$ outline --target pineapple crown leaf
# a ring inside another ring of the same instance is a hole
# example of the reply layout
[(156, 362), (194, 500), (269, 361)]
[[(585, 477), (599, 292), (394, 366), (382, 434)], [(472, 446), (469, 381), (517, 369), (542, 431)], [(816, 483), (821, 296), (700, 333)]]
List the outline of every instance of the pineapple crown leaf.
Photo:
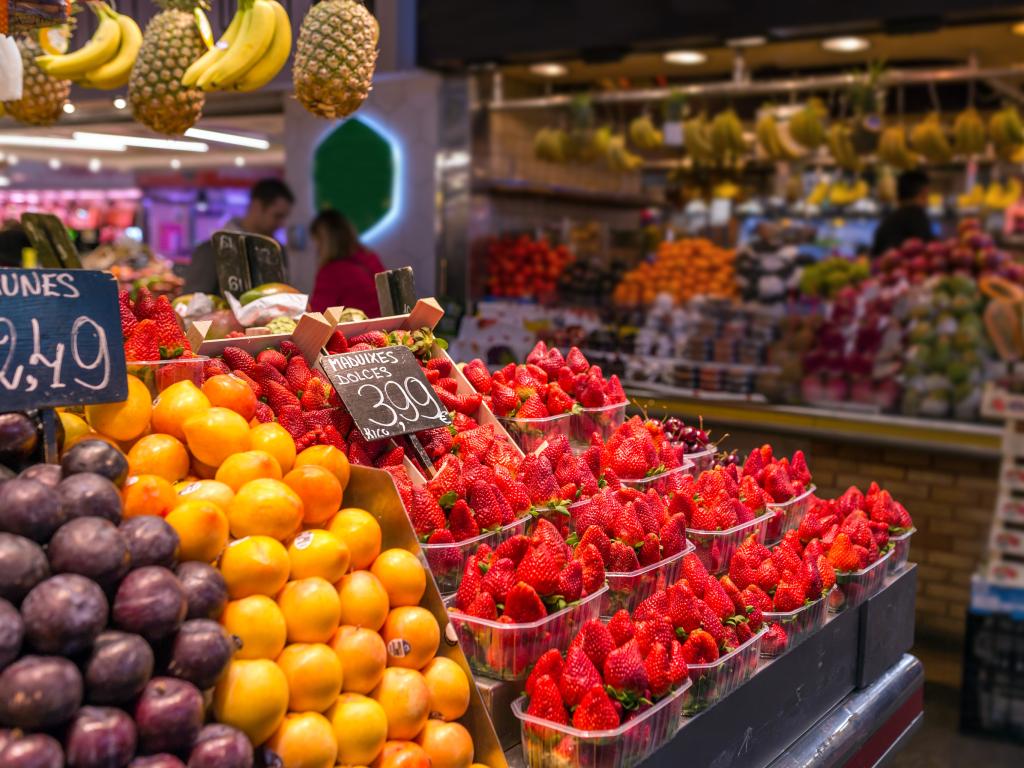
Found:
[(153, 0), (161, 9), (166, 11), (173, 10), (182, 11), (190, 13), (199, 8), (205, 11), (209, 9), (209, 3), (205, 0)]

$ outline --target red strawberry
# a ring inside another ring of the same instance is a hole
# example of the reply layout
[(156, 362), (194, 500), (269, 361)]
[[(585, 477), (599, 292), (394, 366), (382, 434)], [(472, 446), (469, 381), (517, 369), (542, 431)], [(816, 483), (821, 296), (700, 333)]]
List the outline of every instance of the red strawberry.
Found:
[(559, 689), (565, 704), (571, 708), (577, 705), (583, 697), (592, 687), (601, 685), (600, 673), (592, 661), (580, 646), (570, 646), (566, 656), (565, 662), (559, 684)]
[(729, 575), (725, 575), (719, 578), (719, 582), (732, 603), (736, 613), (742, 616), (746, 611), (746, 607), (742, 599), (741, 591)]
[(463, 570), (463, 575), (456, 593), (455, 606), (460, 610), (465, 611), (481, 591), (481, 587), (483, 575), (478, 565), (477, 555), (468, 557)]
[(625, 479), (643, 479), (652, 467), (656, 458), (654, 448), (649, 436), (639, 436), (629, 437), (622, 441), (614, 452), (609, 466), (615, 473), (617, 477)]
[(675, 639), (674, 627), (666, 616), (655, 616), (635, 623), (635, 638), (642, 654), (646, 656), (657, 642), (667, 646)]
[(771, 560), (775, 565), (779, 573), (795, 570), (799, 568), (801, 564), (801, 559), (798, 553), (785, 543), (781, 543), (774, 547), (771, 554)]
[(599, 620), (591, 619), (583, 624), (570, 644), (570, 649), (577, 648), (583, 652), (598, 669), (602, 668), (608, 655), (616, 646), (614, 639), (608, 627)]
[(557, 373), (557, 382), (562, 390), (572, 397), (576, 392), (576, 388), (575, 377), (572, 371), (567, 367), (561, 367)]
[(550, 649), (542, 654), (535, 664), (528, 677), (525, 684), (525, 693), (532, 696), (536, 683), (541, 677), (546, 675), (555, 681), (560, 680), (564, 666), (561, 653), (556, 649)]
[(326, 345), (326, 349), (329, 354), (339, 354), (348, 351), (349, 346), (346, 338), (341, 330), (334, 330)]
[(660, 540), (657, 533), (649, 533), (644, 538), (637, 556), (641, 566), (652, 565), (662, 559)]
[(375, 465), (379, 468), (396, 465), (402, 465), (405, 454), (404, 448), (398, 445), (392, 449), (387, 451), (377, 458)]
[(457, 541), (463, 541), (480, 535), (480, 528), (470, 508), (464, 499), (457, 499), (448, 514), (448, 527)]
[(270, 407), (265, 403), (257, 401), (254, 417), (261, 423), (269, 423), (275, 421), (275, 415)]
[(500, 383), (494, 382), (491, 392), (491, 400), (494, 411), (498, 416), (510, 416), (518, 406), (520, 401), (514, 390), (512, 388)]
[(217, 375), (228, 375), (232, 373), (227, 364), (221, 358), (211, 358), (204, 364), (203, 369), (205, 380)]
[(613, 516), (608, 529), (611, 537), (631, 547), (641, 543), (644, 538), (644, 530), (641, 524), (634, 505), (629, 505), (620, 508)]
[[(439, 548), (428, 550), (426, 555), (429, 564), (434, 573), (447, 573), (462, 567), (462, 559), (456, 548), (451, 547)], [(450, 544), (455, 543), (455, 538), (449, 530), (441, 529), (434, 532), (427, 540), (427, 544)]]
[(256, 359), (257, 363), (267, 363), (283, 374), (286, 370), (288, 365), (288, 359), (277, 349), (270, 348), (261, 351), (257, 354)]
[(444, 528), (446, 523), (444, 512), (434, 497), (427, 491), (421, 488), (412, 488), (412, 506), (409, 512), (409, 517), (418, 536), (430, 535), (433, 531)]
[(545, 504), (558, 496), (558, 486), (551, 469), (550, 464), (546, 459), (531, 454), (526, 456), (522, 461), (519, 470), (518, 478), (526, 488), (531, 500), (535, 504)]
[(778, 503), (787, 501), (793, 497), (794, 491), (785, 468), (776, 463), (765, 468), (762, 477), (762, 486), (772, 501)]
[(138, 322), (132, 308), (132, 303), (128, 291), (123, 290), (118, 293), (120, 321), (123, 339), (126, 340), (130, 337)]
[(672, 584), (665, 589), (667, 604), (666, 615), (674, 627), (681, 628), (688, 633), (700, 625), (701, 615), (699, 604), (692, 591), (683, 584)]
[(635, 629), (633, 622), (628, 611), (624, 609), (619, 609), (608, 622), (607, 627), (613, 639), (615, 647), (621, 646), (630, 639), (634, 637)]
[(822, 587), (823, 591), (828, 591), (836, 584), (835, 571), (831, 562), (828, 558), (823, 555), (819, 555), (816, 559), (818, 568), (822, 581)]
[(286, 406), (301, 407), (299, 399), (284, 386), (275, 381), (267, 381), (264, 386), (267, 398), (267, 402), (276, 413), (280, 413), (281, 409)]
[(506, 500), (494, 486), (479, 480), (474, 482), (469, 486), (467, 499), (474, 512), (479, 526), (481, 530), (490, 530), (498, 528), (512, 517), (512, 512)]
[(515, 564), (518, 564), (530, 546), (530, 541), (529, 537), (520, 534), (511, 537), (500, 543), (495, 551), (496, 558), (507, 558)]
[(536, 523), (532, 536), (532, 542), (534, 546), (548, 549), (558, 562), (559, 570), (566, 559), (568, 550), (563, 537), (556, 526), (547, 519), (541, 518)]
[(379, 330), (371, 330), (348, 339), (348, 343), (350, 347), (359, 344), (367, 344), (372, 348), (378, 348), (386, 346), (390, 343), (386, 334)]
[(129, 361), (148, 361), (161, 359), (160, 354), (159, 341), (154, 321), (146, 318), (137, 324), (134, 331), (124, 344), (125, 358)]
[(480, 592), (469, 604), (465, 611), (467, 615), (483, 619), (494, 620), (498, 618), (497, 611), (497, 607), (492, 596), (485, 592)]
[(554, 415), (568, 413), (572, 410), (575, 404), (574, 400), (556, 383), (552, 383), (548, 387), (547, 399), (546, 403), (549, 414)]
[(757, 582), (758, 576), (757, 563), (750, 560), (750, 554), (745, 550), (737, 549), (732, 556), (729, 566), (729, 576), (739, 589), (745, 589), (749, 584)]
[(823, 577), (818, 568), (816, 558), (807, 558), (801, 565), (800, 569), (796, 572), (803, 586), (805, 599), (815, 600), (821, 595), (824, 587)]
[(704, 586), (709, 577), (709, 573), (697, 555), (690, 553), (683, 558), (683, 572), (687, 582), (694, 595), (699, 598), (703, 596), (704, 592)]
[(481, 584), (481, 589), (491, 594), (496, 603), (504, 603), (510, 590), (516, 584), (515, 571), (515, 565), (510, 559), (497, 557), (483, 578)]
[(252, 377), (255, 368), (256, 362), (252, 355), (239, 347), (231, 346), (227, 346), (222, 350), (221, 355), (233, 371), (241, 371)]
[(606, 583), (605, 567), (602, 557), (595, 546), (589, 544), (585, 546), (578, 546), (573, 557), (580, 562), (583, 568), (583, 594), (588, 595), (597, 591)]
[(546, 343), (542, 340), (538, 340), (535, 345), (528, 354), (525, 359), (526, 363), (539, 364), (549, 352), (548, 348)]
[(828, 551), (827, 557), (835, 572), (844, 572), (855, 571), (861, 568), (860, 562), (849, 536), (844, 533), (839, 533), (832, 544)]
[(586, 372), (590, 366), (589, 362), (578, 348), (574, 346), (570, 348), (565, 360), (566, 364), (573, 374), (578, 374)]
[(285, 372), (285, 377), (289, 386), (293, 392), (303, 392), (313, 375), (304, 358), (300, 356), (296, 356), (289, 359)]
[(610, 553), (611, 542), (606, 533), (598, 525), (591, 525), (585, 529), (584, 533), (579, 542), (580, 547), (584, 546), (588, 544), (595, 546), (600, 553), (604, 561), (608, 560)]
[(714, 612), (723, 621), (729, 618), (735, 614), (735, 608), (732, 601), (719, 581), (712, 577), (705, 582), (704, 601)]
[(578, 396), (580, 404), (585, 408), (596, 408), (606, 406), (606, 397), (603, 385), (600, 377), (595, 378), (589, 377), (582, 387), (577, 386)]
[(775, 591), (773, 601), (774, 610), (778, 612), (787, 612), (795, 610), (803, 606), (806, 594), (805, 587), (797, 574), (787, 573), (782, 576)]
[(806, 459), (803, 451), (798, 449), (793, 455), (790, 464), (790, 476), (794, 479), (802, 483), (806, 486), (811, 482), (812, 477), (806, 462)]
[(713, 636), (704, 630), (696, 629), (688, 634), (686, 641), (683, 643), (681, 655), (687, 664), (708, 664), (717, 660), (719, 656), (718, 645)]
[(300, 405), (304, 411), (315, 410), (323, 408), (327, 406), (327, 385), (324, 385), (319, 379), (311, 378), (306, 387), (300, 399)]
[(547, 616), (547, 611), (536, 590), (527, 583), (519, 582), (509, 590), (505, 604), (504, 616), (509, 618), (516, 623), (526, 623), (536, 621)]
[(535, 394), (528, 396), (516, 413), (516, 419), (535, 419), (546, 418), (551, 415), (548, 410), (544, 402), (539, 395)]
[(710, 503), (705, 503), (702, 501), (695, 509), (689, 517), (689, 527), (697, 531), (714, 531), (719, 530), (720, 524), (720, 518), (717, 509)]
[(427, 361), (425, 365), (427, 369), (439, 371), (443, 377), (447, 377), (451, 375), (452, 365), (451, 360), (446, 356), (438, 356)]
[(477, 391), (486, 394), (491, 392), (492, 384), (492, 380), (485, 363), (478, 358), (471, 361), (464, 366), (462, 371), (469, 382)]
[(770, 592), (778, 586), (781, 575), (778, 569), (772, 559), (765, 559), (758, 568), (756, 582), (758, 586), (766, 592)]
[(529, 549), (518, 565), (516, 572), (517, 579), (535, 589), (538, 594), (545, 596), (555, 594), (558, 590), (560, 566), (549, 548), (533, 546)]
[(773, 610), (773, 606), (771, 598), (762, 590), (756, 585), (750, 585), (741, 592), (744, 604), (748, 606), (753, 606), (763, 612), (767, 611), (769, 612)]
[(563, 568), (559, 575), (559, 581), (557, 589), (557, 594), (561, 595), (565, 603), (573, 603), (581, 598), (583, 587), (583, 567), (579, 560), (570, 560)]
[(701, 612), (701, 623), (700, 628), (707, 632), (713, 637), (720, 648), (724, 646), (727, 638), (724, 625), (716, 613), (705, 603), (698, 602)]
[(276, 414), (277, 420), (289, 433), (296, 440), (303, 436), (307, 431), (301, 408), (297, 405), (289, 405), (285, 404)]
[(465, 484), (462, 472), (462, 462), (456, 455), (448, 455), (437, 469), (436, 475), (427, 483), (426, 487), (437, 500), (449, 493), (454, 492), (458, 497), (465, 494)]
[(634, 611), (633, 615), (634, 621), (640, 621), (659, 616), (664, 616), (668, 615), (668, 599), (666, 591), (662, 589), (655, 592), (639, 604)]
[(786, 648), (789, 641), (788, 636), (784, 628), (779, 624), (772, 624), (762, 641), (762, 647), (767, 650), (771, 650), (774, 652), (780, 652)]
[(607, 685), (618, 691), (643, 695), (646, 691), (649, 684), (640, 651), (635, 638), (609, 652), (603, 666), (604, 680)]
[(633, 547), (618, 540), (611, 541), (608, 563), (608, 571), (615, 573), (624, 573), (639, 570), (640, 564), (636, 551)]
[(134, 306), (135, 315), (138, 320), (151, 319), (155, 316), (156, 310), (156, 301), (147, 287), (143, 286), (138, 289), (137, 296)]
[(254, 369), (252, 376), (255, 380), (265, 387), (268, 382), (274, 382), (280, 384), (283, 388), (287, 389), (287, 382), (283, 375), (274, 367), (267, 363), (263, 363), (257, 362)]
[(572, 723), (575, 728), (586, 731), (599, 731), (615, 729), (619, 726), (620, 722), (618, 711), (610, 698), (602, 686), (598, 684), (591, 688), (582, 698), (573, 714)]
[(472, 455), (480, 457), (486, 454), (497, 436), (493, 425), (487, 425), (458, 433), (452, 440), (452, 447), (463, 457)]

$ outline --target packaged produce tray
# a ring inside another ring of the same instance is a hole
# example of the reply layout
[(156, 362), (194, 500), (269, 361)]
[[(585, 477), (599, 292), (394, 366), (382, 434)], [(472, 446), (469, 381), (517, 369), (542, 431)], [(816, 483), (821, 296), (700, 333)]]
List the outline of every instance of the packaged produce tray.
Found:
[(452, 598), (448, 599), (449, 618), (474, 673), (499, 680), (520, 680), (527, 676), (532, 666), (543, 653), (552, 648), (565, 651), (573, 637), (583, 623), (599, 617), (601, 604), (608, 587), (604, 586), (599, 590), (562, 610), (534, 622), (524, 623), (505, 623), (468, 616), (451, 609)]
[(812, 484), (801, 494), (788, 501), (780, 503), (769, 503), (766, 508), (775, 515), (768, 523), (766, 527), (765, 540), (768, 544), (776, 543), (781, 540), (787, 531), (798, 528), (811, 503), (816, 487)]
[(263, 350), (279, 346), (282, 341), (289, 340), (297, 345), (306, 361), (312, 367), (318, 359), (322, 348), (330, 337), (334, 325), (322, 313), (303, 313), (291, 334), (267, 334), (247, 335), (242, 337), (211, 340), (206, 338), (211, 325), (210, 321), (196, 321), (188, 328), (187, 337), (195, 354), (213, 357), (219, 356), (227, 346), (239, 347), (254, 356)]
[(526, 515), (517, 520), (496, 530), (488, 531), (477, 536), (460, 542), (433, 544), (425, 543), (421, 545), (441, 594), (446, 596), (455, 592), (461, 582), (467, 560), (485, 543), (494, 548), (507, 539), (515, 535), (525, 533), (532, 516)]
[(916, 527), (912, 527), (900, 535), (890, 537), (889, 541), (893, 544), (892, 556), (889, 561), (888, 569), (890, 574), (896, 573), (903, 569), (908, 561), (911, 543), (910, 539), (916, 531)]
[(764, 543), (767, 525), (774, 514), (770, 511), (750, 521), (723, 531), (709, 531), (687, 528), (687, 538), (695, 545), (695, 553), (707, 569), (714, 574), (720, 574), (727, 570), (733, 553), (742, 541), (753, 534), (759, 542)]
[(836, 587), (832, 592), (830, 598), (830, 609), (835, 612), (856, 607), (877, 592), (884, 583), (889, 570), (888, 562), (895, 552), (891, 550), (867, 567), (857, 572), (836, 573)]
[(611, 617), (621, 608), (633, 613), (637, 606), (656, 591), (676, 582), (679, 578), (682, 566), (683, 558), (694, 550), (694, 545), (688, 541), (683, 550), (652, 564), (630, 572), (606, 572), (608, 589), (602, 601), (601, 610), (601, 617)]
[(495, 417), (523, 453), (532, 453), (557, 435), (561, 435), (568, 439), (571, 435), (571, 414), (567, 413), (540, 418)]
[(520, 720), (523, 757), (530, 768), (561, 768), (565, 766), (578, 766), (582, 768), (630, 768), (638, 764), (672, 738), (678, 729), (683, 702), (692, 683), (686, 680), (678, 689), (637, 716), (614, 729), (598, 731), (585, 731), (538, 718), (526, 713), (527, 699), (522, 696), (512, 704), (513, 714)]
[(717, 451), (717, 446), (713, 444), (708, 444), (704, 450), (696, 452), (683, 454), (685, 458), (694, 464), (693, 474), (696, 476), (703, 472), (711, 469), (714, 465), (715, 458)]
[(575, 451), (580, 453), (586, 450), (590, 445), (591, 438), (594, 432), (598, 432), (602, 441), (606, 441), (616, 429), (624, 423), (626, 410), (628, 402), (621, 403), (591, 408), (583, 408), (576, 413), (571, 414), (570, 425), (570, 441)]
[(761, 655), (767, 657), (775, 657), (797, 646), (824, 625), (828, 615), (830, 592), (815, 601), (789, 612), (763, 612), (764, 624), (779, 624), (786, 633), (786, 642), (778, 643), (767, 637), (761, 644)]
[(683, 478), (688, 475), (692, 475), (694, 471), (694, 464), (685, 458), (680, 466), (655, 475), (638, 479), (626, 479), (620, 478), (620, 482), (623, 487), (631, 488), (644, 493), (653, 488), (659, 495), (666, 496), (670, 493), (677, 490)]
[(202, 386), (204, 379), (204, 365), (210, 358), (204, 355), (198, 355), (193, 357), (162, 360), (126, 362), (127, 373), (140, 379), (148, 388), (151, 396), (155, 399), (163, 390), (175, 383), (183, 381), (190, 381), (198, 387)]
[(768, 627), (763, 627), (759, 632), (740, 646), (709, 664), (689, 664), (689, 674), (692, 685), (686, 694), (683, 704), (683, 714), (689, 716), (700, 712), (710, 707), (731, 693), (754, 675), (758, 668), (762, 641), (768, 631)]

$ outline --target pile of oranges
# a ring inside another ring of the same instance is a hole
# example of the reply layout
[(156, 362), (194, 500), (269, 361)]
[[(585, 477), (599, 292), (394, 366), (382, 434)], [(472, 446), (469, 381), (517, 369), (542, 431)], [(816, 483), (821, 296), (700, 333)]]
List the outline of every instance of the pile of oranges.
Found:
[(659, 294), (669, 294), (679, 305), (696, 296), (731, 298), (738, 295), (735, 279), (735, 250), (720, 248), (702, 237), (672, 241), (663, 241), (659, 247), (653, 262), (645, 262), (626, 273), (613, 291), (612, 298), (616, 306), (629, 308), (650, 306)]
[(228, 374), (210, 378), (200, 388), (188, 380), (172, 384), (154, 400), (141, 380), (129, 376), (129, 397), (120, 403), (87, 407), (84, 419), (62, 412), (66, 446), (86, 437), (104, 439), (126, 452), (130, 472), (123, 491), (124, 517), (158, 513), (179, 533), (181, 558), (216, 563), (225, 583), (229, 600), (220, 619), (239, 647), (213, 693), (212, 712), (217, 720), (242, 730), (256, 746), (264, 745), (288, 768), (332, 768), (336, 765), (387, 768), (471, 768), (475, 749), (469, 732), (458, 721), (469, 709), (471, 681), (459, 663), (439, 653), (441, 629), (433, 613), (421, 605), (428, 581), (420, 559), (405, 549), (382, 549), (382, 531), (376, 518), (366, 510), (342, 506), (351, 471), (345, 453), (332, 446), (314, 446), (297, 453), (293, 439), (280, 424), (254, 421), (254, 399), (248, 385)]

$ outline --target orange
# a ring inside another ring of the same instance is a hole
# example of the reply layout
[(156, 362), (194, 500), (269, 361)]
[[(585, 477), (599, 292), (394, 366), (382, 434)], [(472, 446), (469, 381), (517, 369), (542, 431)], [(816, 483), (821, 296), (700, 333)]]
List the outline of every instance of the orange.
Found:
[(340, 601), (338, 593), (330, 583), (318, 576), (300, 580), (288, 582), (278, 596), (277, 601), (286, 621), (289, 642), (312, 643), (323, 643), (330, 639), (338, 627), (340, 614)]
[(375, 688), (382, 678), (387, 661), (386, 645), (380, 635), (376, 631), (343, 624), (337, 631), (331, 641), (331, 646), (340, 659), (343, 670), (343, 691), (368, 694)]
[(264, 478), (280, 480), (282, 476), (280, 465), (272, 455), (264, 451), (258, 450), (250, 450), (228, 456), (216, 470), (215, 479), (227, 485), (236, 492), (244, 485), (253, 480)]
[(381, 553), (374, 561), (370, 570), (383, 584), (388, 594), (391, 607), (418, 605), (424, 593), (426, 585), (426, 572), (420, 560), (409, 551), (398, 548), (392, 548)]
[(351, 566), (353, 570), (368, 569), (380, 553), (382, 535), (379, 523), (369, 512), (356, 508), (344, 508), (330, 521), (328, 529), (340, 537), (347, 545), (351, 554)]
[(225, 407), (237, 413), (247, 421), (251, 420), (255, 414), (257, 399), (251, 387), (242, 379), (230, 374), (220, 374), (207, 379), (202, 386), (202, 391), (214, 407)]
[(120, 402), (91, 405), (85, 407), (86, 420), (93, 429), (119, 441), (133, 440), (143, 434), (149, 426), (153, 408), (149, 390), (141, 380), (132, 375), (128, 375), (128, 393), (126, 399)]
[(431, 719), (426, 724), (416, 740), (428, 754), (432, 768), (470, 768), (473, 761), (474, 747), (472, 739), (465, 727), (458, 723)]
[(201, 500), (210, 501), (218, 505), (222, 510), (226, 512), (235, 492), (227, 485), (218, 481), (206, 479), (204, 480), (184, 480), (176, 484), (175, 488), (181, 501), (190, 500)]
[(414, 742), (408, 741), (395, 740), (386, 742), (379, 756), (372, 764), (372, 768), (431, 768), (430, 758), (424, 749)]
[(188, 447), (194, 458), (203, 463), (215, 467), (219, 466), (231, 454), (243, 452), (250, 449), (249, 424), (244, 418), (230, 409), (219, 407), (212, 407), (204, 411), (196, 413), (186, 419), (183, 428)]
[(234, 657), (240, 659), (276, 659), (285, 647), (287, 630), (285, 619), (280, 609), (273, 599), (264, 595), (252, 595), (238, 600), (233, 600), (226, 605), (220, 619), (227, 632), (236, 637), (241, 644)]
[(171, 483), (162, 477), (150, 474), (128, 477), (122, 490), (123, 517), (128, 518), (143, 515), (149, 515), (166, 516), (173, 507), (177, 505), (178, 498)]
[(342, 765), (369, 765), (381, 751), (387, 739), (388, 723), (386, 714), (381, 705), (371, 698), (356, 693), (342, 693), (326, 714), (334, 730), (338, 747), (337, 761)]
[(370, 571), (356, 570), (344, 576), (337, 584), (337, 588), (340, 605), (340, 623), (364, 627), (377, 631), (383, 626), (388, 614), (389, 607), (387, 593), (380, 581)]
[(343, 490), (347, 487), (350, 476), (350, 467), (348, 459), (344, 452), (334, 446), (324, 445), (315, 445), (304, 450), (295, 458), (295, 466), (313, 464), (321, 466), (332, 472), (338, 480)]
[(422, 669), (436, 654), (440, 641), (440, 630), (437, 622), (432, 613), (426, 609), (416, 606), (402, 606), (391, 610), (381, 631), (388, 650), (388, 666)]
[(319, 465), (308, 464), (297, 466), (284, 477), (284, 482), (302, 499), (304, 506), (303, 522), (308, 525), (322, 524), (338, 511), (342, 500), (342, 488), (340, 483), (330, 471)]
[(179, 440), (185, 440), (183, 425), (188, 417), (207, 410), (211, 407), (210, 401), (192, 381), (186, 380), (172, 384), (161, 392), (153, 403), (152, 426), (156, 432), (168, 434)]
[(293, 643), (287, 646), (275, 661), (285, 674), (289, 685), (289, 710), (295, 712), (311, 711), (322, 712), (329, 708), (336, 700), (342, 689), (343, 671), (341, 661), (329, 646), (322, 644)]
[[(281, 760), (277, 764), (291, 768), (334, 768), (337, 751), (337, 743), (331, 723), (322, 715), (317, 712), (288, 713), (281, 724), (266, 744), (266, 749)], [(267, 764), (274, 764), (273, 760), (266, 760)]]
[(386, 669), (381, 681), (371, 694), (372, 698), (379, 702), (386, 714), (388, 722), (388, 738), (407, 740), (415, 738), (427, 721), (429, 710), (429, 690), (421, 674), (415, 670), (396, 667)]
[(274, 662), (266, 659), (250, 660), (234, 659), (218, 681), (213, 697), (213, 711), (217, 721), (237, 728), (246, 734), (254, 746), (258, 746), (268, 739), (278, 728), (286, 713), (288, 700), (288, 685), (284, 674)]
[(288, 549), (290, 564), (290, 579), (294, 580), (316, 576), (323, 578), (332, 583), (337, 582), (348, 569), (350, 556), (347, 546), (339, 537), (323, 529), (305, 530), (293, 539)]
[(458, 663), (448, 657), (436, 656), (421, 671), (430, 692), (430, 710), (433, 716), (450, 722), (462, 717), (468, 709), (470, 698), (470, 684), (467, 675)]
[(303, 518), (303, 504), (299, 496), (280, 480), (262, 478), (250, 481), (238, 489), (228, 511), (229, 520), (232, 536), (239, 537), (254, 535), (268, 535), (280, 540), (288, 539), (298, 531)]
[(179, 559), (200, 561), (209, 563), (217, 559), (226, 546), (228, 539), (228, 522), (225, 513), (213, 502), (198, 499), (182, 501), (166, 515), (166, 519), (179, 535), (180, 543)]
[(220, 564), (220, 569), (226, 583), (229, 595), (234, 599), (256, 594), (275, 596), (287, 581), (290, 567), (287, 552), (283, 545), (275, 539), (267, 536), (249, 536), (230, 543), (223, 553)]
[(296, 454), (296, 449), (294, 441), (290, 434), (277, 422), (261, 423), (250, 430), (250, 440), (252, 449), (265, 451), (273, 456), (278, 462), (283, 472), (289, 472), (294, 465)]
[(172, 483), (178, 482), (188, 474), (190, 460), (185, 446), (175, 437), (165, 434), (150, 434), (138, 440), (127, 453), (130, 474), (152, 474), (160, 476)]

